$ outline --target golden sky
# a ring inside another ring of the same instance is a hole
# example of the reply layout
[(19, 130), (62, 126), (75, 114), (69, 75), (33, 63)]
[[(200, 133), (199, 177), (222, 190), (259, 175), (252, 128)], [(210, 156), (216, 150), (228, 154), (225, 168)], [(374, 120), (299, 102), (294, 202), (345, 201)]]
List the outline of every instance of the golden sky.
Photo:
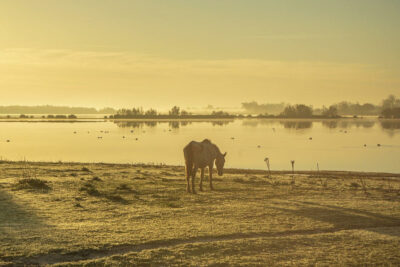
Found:
[(228, 107), (239, 106), (242, 101), (305, 103), (318, 106), (343, 100), (378, 103), (385, 95), (400, 94), (400, 1), (346, 0), (327, 1), (311, 0), (276, 1), (260, 0), (151, 0), (136, 1), (132, 0), (0, 0), (0, 105), (25, 105), (48, 104), (79, 106), (146, 107), (165, 108), (176, 104), (183, 107), (212, 105)]

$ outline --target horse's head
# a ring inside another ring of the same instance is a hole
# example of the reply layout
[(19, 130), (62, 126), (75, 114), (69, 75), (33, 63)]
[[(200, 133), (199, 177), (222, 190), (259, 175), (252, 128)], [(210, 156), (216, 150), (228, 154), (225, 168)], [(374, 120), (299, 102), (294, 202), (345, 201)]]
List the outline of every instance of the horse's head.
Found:
[(216, 165), (217, 171), (219, 176), (222, 176), (223, 174), (223, 170), (225, 162), (225, 157), (227, 153), (223, 153), (225, 154), (218, 154), (218, 157), (217, 155), (215, 163)]

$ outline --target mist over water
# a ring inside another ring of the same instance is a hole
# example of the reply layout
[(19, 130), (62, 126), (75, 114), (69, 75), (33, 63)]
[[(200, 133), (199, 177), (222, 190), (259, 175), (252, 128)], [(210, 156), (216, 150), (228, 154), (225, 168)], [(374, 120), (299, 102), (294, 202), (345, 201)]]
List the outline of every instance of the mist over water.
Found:
[(291, 168), (290, 161), (295, 160), (295, 170), (316, 170), (317, 162), (322, 170), (343, 170), (385, 172), (400, 172), (400, 122), (393, 120), (359, 119), (325, 120), (291, 120), (243, 119), (245, 120), (234, 120), (198, 122), (194, 121), (140, 121), (110, 121), (67, 123), (59, 123), (1, 122), (0, 127), (0, 155), (2, 159), (15, 160), (51, 161), (98, 162), (131, 163), (161, 163), (177, 165), (184, 165), (182, 148), (190, 141), (208, 138), (218, 145), (222, 152), (228, 151), (226, 168), (244, 168), (265, 169), (264, 157), (269, 157), (272, 170), (287, 170)]

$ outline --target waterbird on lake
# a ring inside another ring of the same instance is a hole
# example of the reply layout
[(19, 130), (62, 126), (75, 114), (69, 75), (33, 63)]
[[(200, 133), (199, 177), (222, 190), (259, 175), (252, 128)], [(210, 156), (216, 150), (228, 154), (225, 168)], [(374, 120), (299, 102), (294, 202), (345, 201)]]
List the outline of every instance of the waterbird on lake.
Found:
[(6, 140), (6, 142), (10, 142), (10, 140)]
[(76, 134), (78, 132), (75, 131), (72, 133)]
[(257, 148), (261, 148), (261, 145), (258, 145)]
[(310, 137), (309, 136), (309, 140), (312, 140), (314, 138)]
[(96, 137), (99, 139), (100, 139), (104, 138), (101, 136)]
[(368, 145), (364, 144), (364, 148), (365, 147)]
[(232, 137), (230, 138), (233, 140), (236, 138)]
[(138, 138), (135, 138), (135, 140), (138, 140)]
[(133, 130), (129, 131), (132, 133), (135, 131)]
[(121, 137), (124, 139), (127, 137), (123, 136)]
[(382, 145), (378, 143), (377, 146), (380, 147)]

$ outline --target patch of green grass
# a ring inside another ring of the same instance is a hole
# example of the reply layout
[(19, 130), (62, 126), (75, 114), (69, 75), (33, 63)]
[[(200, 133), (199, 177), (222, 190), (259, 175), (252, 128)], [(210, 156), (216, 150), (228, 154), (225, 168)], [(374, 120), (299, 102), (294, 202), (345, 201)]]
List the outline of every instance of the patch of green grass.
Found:
[(125, 183), (120, 183), (122, 184), (118, 185), (116, 189), (119, 190), (126, 191), (130, 191), (132, 190), (130, 186), (129, 185)]
[(115, 194), (107, 194), (103, 196), (105, 197), (105, 198), (111, 201), (120, 203), (124, 204), (128, 204), (129, 202), (125, 199), (119, 195)]
[(14, 185), (14, 189), (18, 190), (22, 189), (26, 189), (42, 191), (47, 191), (51, 189), (52, 188), (48, 185), (47, 181), (35, 178), (24, 178), (24, 179), (17, 180), (19, 181)]
[[(127, 165), (90, 164), (91, 173), (101, 174), (102, 180), (92, 179), (96, 174), (85, 175), (79, 171), (85, 164), (26, 163), (22, 164), (8, 162), (3, 164), (0, 178), (0, 262), (11, 262), (41, 255), (44, 266), (48, 259), (63, 259), (72, 265), (103, 266), (123, 265), (127, 266), (158, 265), (174, 266), (211, 265), (252, 266), (257, 265), (354, 265), (368, 263), (379, 265), (398, 265), (400, 254), (398, 247), (400, 240), (400, 176), (391, 176), (390, 185), (385, 176), (338, 174), (320, 174), (322, 180), (329, 180), (329, 187), (323, 190), (318, 178), (314, 184), (307, 175), (296, 175), (296, 186), (290, 186), (291, 174), (276, 173), (269, 179), (264, 178), (265, 173), (245, 170), (232, 170), (213, 183), (215, 190), (211, 191), (207, 183), (203, 183), (204, 192), (199, 191), (199, 177), (196, 181), (197, 195), (186, 193), (186, 183), (182, 166), (175, 177), (168, 177), (160, 172), (171, 171), (174, 167), (159, 168)], [(45, 194), (33, 194), (28, 190), (13, 190), (20, 179), (23, 166), (53, 188)], [(361, 175), (368, 185), (368, 194), (348, 186), (353, 182), (358, 183)], [(99, 256), (111, 255), (104, 258), (77, 262), (78, 257), (87, 257), (100, 250)], [(84, 181), (70, 176), (58, 177), (56, 173), (79, 173), (79, 177), (86, 177)], [(125, 247), (143, 245), (144, 249), (131, 253)], [(121, 177), (121, 171), (136, 175), (139, 179)], [(157, 247), (151, 246), (160, 242), (165, 245)], [(122, 250), (120, 255), (112, 255)]]
[(81, 171), (86, 172), (91, 172), (89, 168), (85, 167), (82, 167)]
[(96, 176), (92, 178), (92, 181), (96, 181), (100, 182), (103, 180), (97, 176)]
[(86, 183), (81, 187), (80, 188), (79, 190), (85, 192), (89, 195), (94, 196), (100, 196), (101, 194), (95, 187), (94, 185), (88, 182)]

